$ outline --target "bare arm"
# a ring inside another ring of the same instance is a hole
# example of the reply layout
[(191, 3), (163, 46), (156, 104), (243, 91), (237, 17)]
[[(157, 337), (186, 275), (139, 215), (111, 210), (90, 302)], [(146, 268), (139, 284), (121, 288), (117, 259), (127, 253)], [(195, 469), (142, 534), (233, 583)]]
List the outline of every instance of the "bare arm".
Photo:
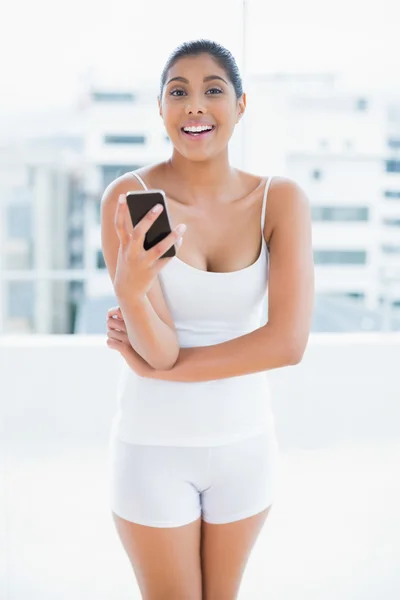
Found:
[(314, 274), (311, 217), (309, 203), (303, 191), (294, 183), (289, 180), (282, 179), (271, 186), (269, 193), (268, 208), (272, 225), (272, 232), (269, 245), (270, 257), (268, 305), (268, 322), (262, 327), (250, 333), (226, 342), (211, 346), (180, 349), (178, 361), (170, 371), (144, 369), (133, 353), (128, 354), (125, 358), (132, 369), (139, 368), (145, 377), (172, 381), (195, 382), (220, 379), (260, 372), (300, 363), (307, 345), (311, 323), (314, 295)]
[[(128, 294), (116, 294), (125, 321), (128, 337), (132, 347), (153, 369), (168, 370), (174, 365), (179, 353), (179, 346), (178, 337), (170, 311), (162, 292), (158, 278), (156, 278), (153, 285), (144, 298), (134, 298)], [(119, 248), (119, 240), (115, 229), (114, 220), (119, 194), (125, 194), (131, 190), (141, 189), (138, 182), (130, 176), (126, 175), (112, 182), (104, 192), (101, 204), (101, 226), (102, 248), (106, 264), (111, 280), (114, 284)]]

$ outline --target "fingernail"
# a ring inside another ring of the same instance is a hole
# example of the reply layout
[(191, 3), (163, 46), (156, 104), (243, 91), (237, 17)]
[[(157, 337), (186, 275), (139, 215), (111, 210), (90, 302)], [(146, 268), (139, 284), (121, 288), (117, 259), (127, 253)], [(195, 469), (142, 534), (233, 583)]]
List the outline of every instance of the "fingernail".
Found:
[(185, 224), (179, 224), (176, 228), (176, 232), (181, 235), (186, 231), (187, 227)]
[(152, 213), (155, 213), (160, 211), (162, 207), (162, 205), (160, 204), (156, 204), (151, 210)]
[(119, 196), (118, 201), (120, 204), (124, 204), (126, 199), (125, 197), (126, 196), (122, 194), (120, 195)]

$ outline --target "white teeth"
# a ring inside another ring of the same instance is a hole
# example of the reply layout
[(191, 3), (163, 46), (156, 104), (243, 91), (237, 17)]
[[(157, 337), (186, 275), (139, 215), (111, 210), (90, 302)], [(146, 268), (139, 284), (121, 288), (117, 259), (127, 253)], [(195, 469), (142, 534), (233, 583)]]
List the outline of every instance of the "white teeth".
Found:
[(212, 129), (212, 126), (193, 126), (189, 127), (184, 127), (184, 131), (187, 132), (191, 132), (195, 133), (204, 131), (208, 131)]

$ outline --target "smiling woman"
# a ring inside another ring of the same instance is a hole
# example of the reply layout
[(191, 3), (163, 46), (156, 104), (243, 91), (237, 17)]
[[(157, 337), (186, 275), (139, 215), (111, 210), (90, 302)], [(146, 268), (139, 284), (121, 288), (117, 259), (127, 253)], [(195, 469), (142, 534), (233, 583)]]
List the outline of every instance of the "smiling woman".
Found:
[[(196, 160), (196, 154), (199, 153), (199, 160), (205, 160), (205, 143), (214, 153), (226, 149), (234, 129), (244, 112), (247, 98), (243, 92), (241, 78), (236, 62), (230, 52), (221, 46), (214, 45), (212, 54), (209, 53), (210, 46), (204, 39), (193, 43), (188, 42), (177, 49), (170, 57), (165, 66), (161, 76), (159, 99), (159, 109), (169, 136), (177, 149), (182, 149), (184, 156), (186, 151), (179, 141), (183, 137), (187, 141), (203, 141), (202, 147), (189, 145), (191, 160)], [(201, 132), (200, 127), (207, 127), (207, 131)], [(202, 68), (197, 68), (200, 63)]]
[[(310, 205), (303, 191), (291, 180), (270, 175), (259, 176), (231, 167), (227, 148), (236, 125), (245, 113), (246, 101), (236, 63), (230, 52), (213, 41), (201, 40), (182, 44), (170, 57), (161, 76), (158, 110), (174, 148), (169, 160), (123, 175), (108, 186), (102, 200), (102, 249), (120, 306), (108, 313), (108, 345), (122, 354), (127, 364), (119, 387), (119, 409), (113, 423), (111, 441), (111, 503), (114, 520), (145, 599), (230, 600), (236, 599), (246, 562), (276, 495), (277, 442), (266, 371), (299, 363), (307, 346), (313, 302), (313, 264)], [(156, 218), (149, 213), (133, 230), (123, 199), (130, 190), (163, 189), (173, 232), (150, 250), (144, 250), (144, 236)], [(181, 246), (175, 245), (176, 256), (161, 258), (167, 246), (176, 243), (179, 224), (188, 226)], [(268, 323), (260, 324), (268, 289)]]

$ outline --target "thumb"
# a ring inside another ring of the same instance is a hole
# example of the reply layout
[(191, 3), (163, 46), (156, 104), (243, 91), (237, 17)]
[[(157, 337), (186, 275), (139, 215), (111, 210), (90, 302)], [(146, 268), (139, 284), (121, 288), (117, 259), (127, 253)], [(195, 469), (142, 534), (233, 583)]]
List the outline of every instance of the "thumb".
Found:
[(117, 234), (121, 244), (124, 248), (129, 242), (130, 237), (126, 226), (127, 208), (126, 197), (122, 194), (118, 197), (118, 201), (114, 221), (114, 223)]

